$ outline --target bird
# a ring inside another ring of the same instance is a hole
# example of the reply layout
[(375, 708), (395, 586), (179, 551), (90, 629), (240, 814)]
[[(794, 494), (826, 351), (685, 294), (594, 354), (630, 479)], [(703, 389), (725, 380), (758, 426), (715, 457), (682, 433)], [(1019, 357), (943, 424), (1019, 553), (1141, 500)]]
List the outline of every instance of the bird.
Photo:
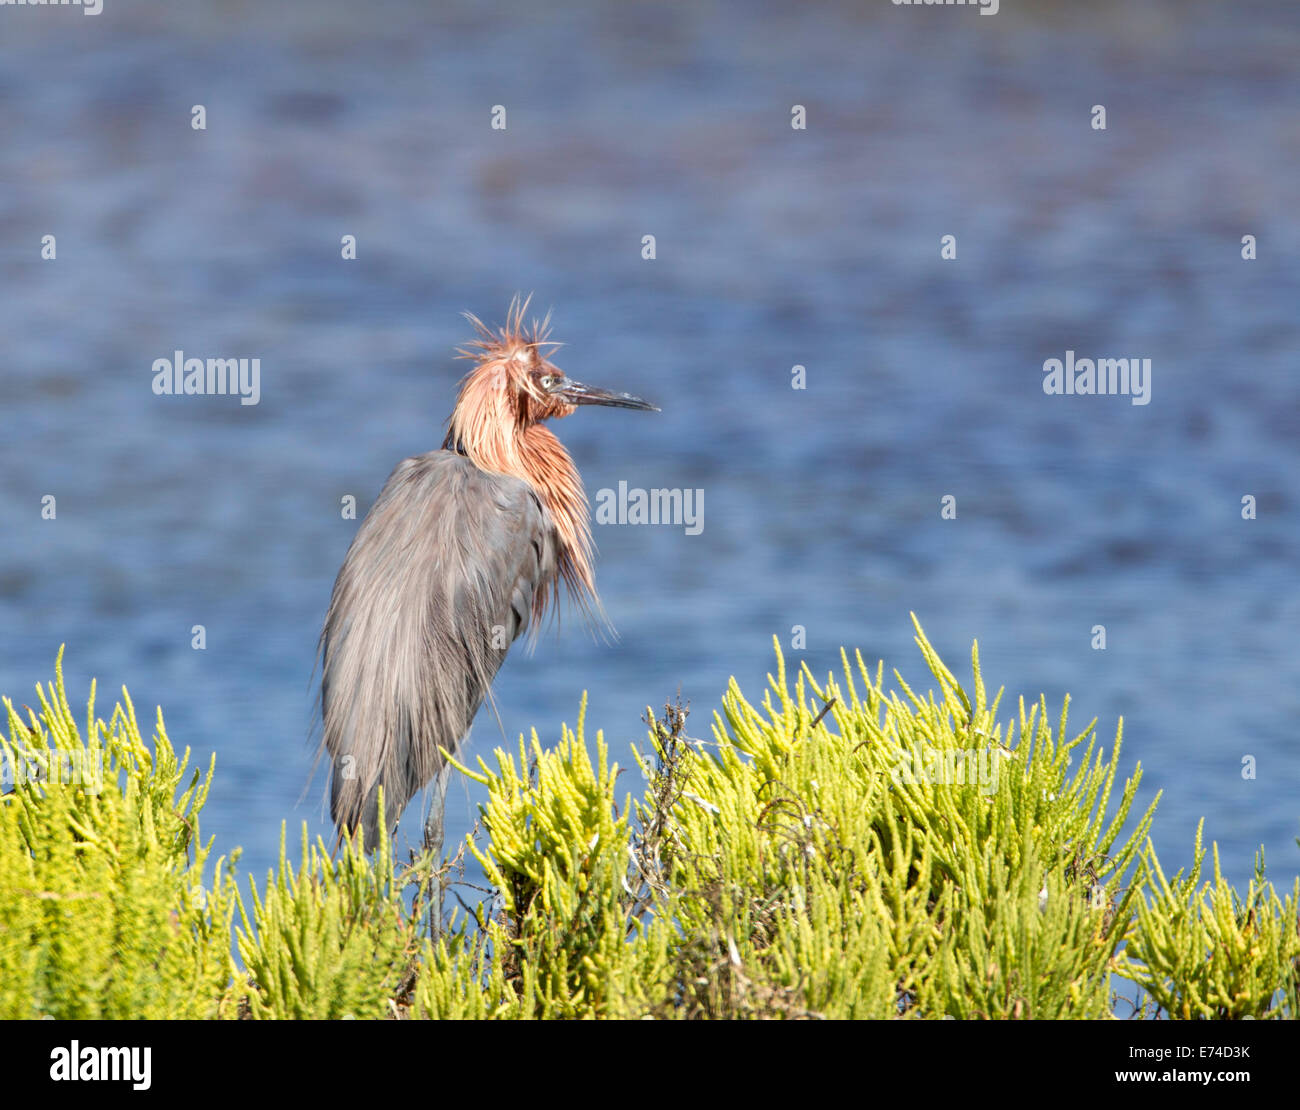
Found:
[[(445, 788), (443, 751), (457, 753), (513, 642), (528, 631), (533, 639), (547, 613), (555, 610), (561, 584), (587, 620), (599, 625), (607, 622), (595, 588), (589, 507), (578, 468), (546, 422), (570, 416), (582, 405), (659, 412), (658, 407), (639, 397), (581, 384), (549, 360), (560, 345), (550, 340), (550, 316), (524, 323), (531, 299), (514, 297), (503, 325), (494, 331), (466, 312), (477, 337), (456, 353), (475, 364), (461, 382), (441, 449), (407, 458), (396, 466), (358, 529), (337, 575), (319, 641), (321, 754), (330, 757), (330, 812), (340, 840), (361, 829), (366, 852), (379, 840), (378, 795), (383, 790), (385, 822), (391, 835), (408, 802), (436, 777)], [(441, 808), (438, 804), (437, 844), (441, 844)]]

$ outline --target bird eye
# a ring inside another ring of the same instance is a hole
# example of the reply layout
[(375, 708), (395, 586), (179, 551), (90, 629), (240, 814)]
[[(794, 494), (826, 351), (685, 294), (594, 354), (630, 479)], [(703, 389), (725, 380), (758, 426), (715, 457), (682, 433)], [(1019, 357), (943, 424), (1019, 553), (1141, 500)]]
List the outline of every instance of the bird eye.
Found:
[(555, 375), (545, 375), (540, 378), (540, 383), (543, 388), (549, 390), (557, 383), (558, 379)]

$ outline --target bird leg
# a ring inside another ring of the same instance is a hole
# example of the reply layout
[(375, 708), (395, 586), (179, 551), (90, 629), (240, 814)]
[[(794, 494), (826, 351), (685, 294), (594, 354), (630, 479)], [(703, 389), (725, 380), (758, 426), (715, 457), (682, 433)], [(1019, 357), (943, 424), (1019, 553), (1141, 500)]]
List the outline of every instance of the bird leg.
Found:
[(429, 884), (429, 928), (431, 938), (436, 941), (441, 929), (442, 907), (444, 894), (441, 873), (444, 838), (445, 797), (451, 768), (449, 764), (444, 764), (432, 781), (429, 792), (429, 809), (424, 826), (424, 850), (429, 853), (431, 870)]

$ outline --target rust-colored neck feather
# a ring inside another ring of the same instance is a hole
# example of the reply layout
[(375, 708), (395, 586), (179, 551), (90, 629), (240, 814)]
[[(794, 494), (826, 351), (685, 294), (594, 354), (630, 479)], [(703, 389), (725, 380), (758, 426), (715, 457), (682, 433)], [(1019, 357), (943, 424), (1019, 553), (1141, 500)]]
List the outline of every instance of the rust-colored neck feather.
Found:
[[(474, 465), (485, 471), (521, 478), (533, 488), (552, 518), (559, 538), (558, 571), (571, 596), (588, 617), (600, 614), (600, 604), (595, 591), (588, 503), (578, 470), (560, 441), (541, 421), (571, 414), (573, 407), (543, 393), (533, 381), (538, 372), (559, 371), (542, 357), (540, 349), (546, 345), (546, 323), (534, 324), (526, 337), (522, 325), (527, 302), (513, 302), (506, 326), (495, 334), (471, 316), (481, 338), (460, 354), (474, 359), (478, 365), (463, 379), (444, 447), (462, 452)], [(539, 583), (534, 598), (534, 628), (539, 626), (552, 595), (548, 583)]]

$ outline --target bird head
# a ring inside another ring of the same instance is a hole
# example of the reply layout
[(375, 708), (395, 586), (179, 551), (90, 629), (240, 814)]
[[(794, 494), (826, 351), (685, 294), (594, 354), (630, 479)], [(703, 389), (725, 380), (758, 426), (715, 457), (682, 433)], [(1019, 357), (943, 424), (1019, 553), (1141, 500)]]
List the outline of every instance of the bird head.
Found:
[(524, 318), (530, 299), (515, 298), (510, 305), (505, 326), (493, 331), (472, 314), (466, 314), (480, 336), (458, 353), (478, 363), (463, 382), (458, 407), (473, 404), (477, 396), (486, 404), (490, 396), (498, 418), (509, 415), (516, 427), (524, 427), (549, 419), (566, 417), (584, 405), (615, 407), (646, 411), (661, 411), (654, 405), (637, 396), (584, 384), (569, 377), (547, 357), (562, 345), (550, 339), (549, 314), (540, 322), (535, 319), (526, 326)]

